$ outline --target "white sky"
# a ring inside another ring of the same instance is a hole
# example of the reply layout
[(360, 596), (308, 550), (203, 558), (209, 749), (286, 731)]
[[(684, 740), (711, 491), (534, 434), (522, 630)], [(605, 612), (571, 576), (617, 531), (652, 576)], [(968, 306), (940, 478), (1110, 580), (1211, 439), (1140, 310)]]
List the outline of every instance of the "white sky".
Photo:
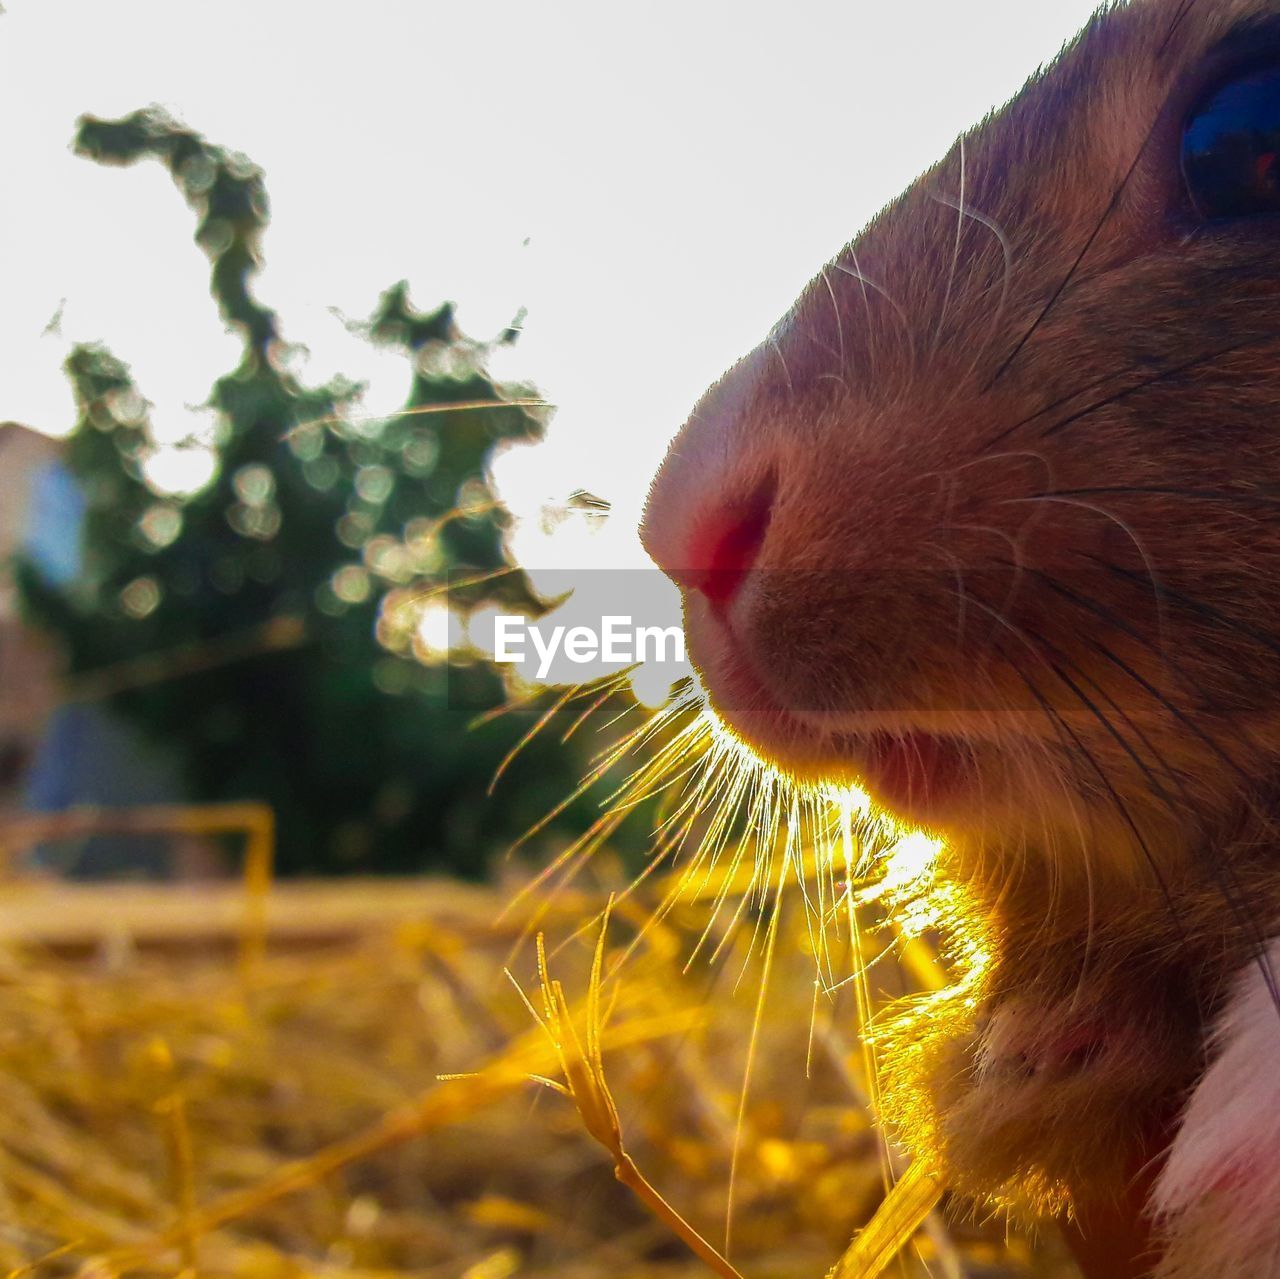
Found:
[[(243, 151), (264, 167), (274, 212), (259, 295), (282, 312), (286, 337), (311, 346), (314, 379), (339, 371), (371, 380), (368, 408), (388, 410), (403, 401), (408, 368), (348, 337), (328, 308), (365, 318), (383, 287), (407, 277), (419, 307), (456, 299), (463, 324), (477, 337), (497, 330), (523, 305), (530, 311), (517, 363), (560, 408), (547, 445), (503, 464), (500, 479), (519, 509), (585, 487), (633, 509), (663, 448), (703, 386), (762, 335), (816, 268), (965, 127), (1004, 99), (1084, 21), (1094, 0), (811, 0), (557, 1), (375, 0), (337, 5), (304, 0), (8, 0), (0, 25), (0, 172), (0, 415), (57, 434), (71, 427), (71, 402), (59, 365), (71, 340), (102, 340), (133, 366), (161, 433), (180, 438), (198, 425), (189, 412), (237, 355), (207, 296), (207, 262), (191, 241), (194, 219), (158, 164), (111, 170), (71, 156), (68, 146), (81, 111), (111, 117), (156, 101), (215, 142)], [(60, 337), (40, 335), (65, 301)]]

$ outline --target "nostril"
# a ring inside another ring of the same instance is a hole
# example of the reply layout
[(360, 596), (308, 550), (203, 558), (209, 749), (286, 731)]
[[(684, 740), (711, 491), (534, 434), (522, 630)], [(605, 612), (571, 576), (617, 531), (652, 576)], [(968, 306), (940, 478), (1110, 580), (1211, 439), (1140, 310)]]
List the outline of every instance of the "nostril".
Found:
[(697, 523), (689, 548), (689, 567), (680, 576), (681, 584), (700, 593), (718, 608), (727, 606), (734, 598), (757, 558), (772, 517), (776, 485), (772, 476), (744, 501), (727, 504)]

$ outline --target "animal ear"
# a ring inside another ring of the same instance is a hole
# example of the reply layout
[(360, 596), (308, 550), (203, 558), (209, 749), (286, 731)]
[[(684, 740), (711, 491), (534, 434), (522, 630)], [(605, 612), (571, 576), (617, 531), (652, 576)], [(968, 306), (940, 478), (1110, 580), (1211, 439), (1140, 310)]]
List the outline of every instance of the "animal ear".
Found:
[(1186, 195), (1196, 215), (1207, 223), (1280, 214), (1280, 58), (1274, 63), (1222, 81), (1202, 96), (1188, 115), (1182, 136), (1181, 163)]

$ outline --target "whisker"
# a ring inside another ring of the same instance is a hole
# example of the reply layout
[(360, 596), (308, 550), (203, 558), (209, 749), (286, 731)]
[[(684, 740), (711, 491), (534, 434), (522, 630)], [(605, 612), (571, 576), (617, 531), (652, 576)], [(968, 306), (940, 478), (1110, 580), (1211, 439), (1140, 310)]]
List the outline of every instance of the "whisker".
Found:
[(953, 206), (957, 212), (953, 251), (948, 275), (930, 348), (931, 355), (936, 353), (943, 331), (950, 303), (960, 257), (962, 235), (964, 223), (965, 183), (966, 178), (964, 136), (958, 139), (959, 171), (959, 199)]
[(337, 426), (378, 422), (390, 423), (398, 418), (433, 415), (454, 412), (467, 412), (516, 408), (556, 408), (556, 403), (537, 397), (523, 397), (510, 399), (490, 399), (432, 403), (402, 407), (386, 413), (366, 414), (343, 413), (309, 418), (284, 432), (277, 439), (287, 441), (314, 426)]
[(1276, 335), (1269, 334), (1261, 338), (1245, 339), (1192, 359), (1162, 370), (1059, 420), (1043, 431), (1042, 438), (1055, 434), (1070, 425), (1137, 392), (1162, 383), (1181, 374), (1206, 365), (1242, 350), (1276, 341)]
[(794, 401), (795, 395), (795, 386), (782, 348), (775, 334), (771, 332), (766, 340), (775, 353), (781, 365), (787, 384), (790, 396)]
[[(1152, 385), (1240, 351), (1264, 345), (1277, 339), (1275, 334), (1268, 334), (1258, 338), (1245, 339), (1159, 371), (1093, 403), (1046, 429), (1042, 434), (1043, 439), (1074, 422)], [(1055, 399), (1016, 422), (1002, 429), (987, 441), (988, 448), (1001, 442), (1014, 433), (1087, 393), (1098, 389), (1128, 375), (1150, 367), (1149, 361), (1138, 361), (1122, 369), (1109, 372)]]
[(865, 290), (870, 289), (885, 300), (890, 306), (905, 329), (909, 328), (907, 316), (896, 300), (881, 286), (865, 275), (857, 265), (856, 255), (854, 255), (854, 267), (849, 267), (839, 261), (832, 263), (834, 269), (858, 281), (863, 286), (864, 298), (867, 304), (869, 314), (869, 300)]
[[(1093, 244), (1118, 205), (1149, 145), (1161, 119), (1158, 114), (1148, 129), (1131, 163), (1112, 195), (1105, 209), (1063, 278), (1035, 319), (985, 386), (983, 391), (989, 391), (1007, 371), (1067, 288)], [(1186, 0), (1169, 25), (1160, 48), (1162, 52), (1184, 18), (1192, 0)]]
[(517, 741), (498, 764), (487, 786), (486, 795), (491, 798), (501, 780), (515, 760), (546, 726), (579, 692), (579, 688), (575, 686), (568, 689), (558, 697), (552, 703)]
[(840, 307), (829, 277), (827, 267), (823, 266), (821, 273), (821, 278), (830, 298), (834, 318), (837, 330), (839, 346), (839, 357), (842, 371), (847, 367), (847, 358), (843, 322)]
[(1264, 506), (1280, 505), (1280, 489), (1272, 493), (1263, 486), (1243, 490), (1221, 489), (1201, 489), (1168, 485), (1109, 485), (1045, 491), (1032, 497), (1107, 496), (1169, 496), (1197, 500)]
[(1157, 50), (1157, 55), (1162, 57), (1166, 52), (1171, 41), (1178, 28), (1194, 6), (1196, 0), (1183, 0), (1165, 36)]
[(1155, 605), (1157, 634), (1160, 638), (1159, 649), (1164, 650), (1163, 638), (1165, 631), (1164, 588), (1161, 577), (1157, 574), (1155, 562), (1135, 529), (1123, 518), (1107, 508), (1084, 500), (1055, 494), (1044, 494), (1006, 500), (1010, 504), (1045, 501), (1074, 507), (1092, 512), (1111, 522), (1123, 532), (1134, 547), (1143, 563)]
[[(1222, 628), (1251, 638), (1274, 654), (1280, 655), (1280, 640), (1237, 619), (1231, 618), (1209, 605), (1170, 586), (1166, 583), (1163, 588), (1163, 595), (1188, 611), (1213, 622)], [(1128, 580), (1139, 580), (1137, 575), (1120, 566), (1101, 560), (1086, 553), (1085, 557), (1112, 573)]]
[[(1140, 829), (1109, 775), (1066, 720), (1052, 707), (1043, 693), (1008, 654), (1001, 650), (1004, 659), (1024, 685), (1048, 720), (1059, 725), (1070, 739), (1079, 757), (1086, 762), (1107, 794), (1115, 810), (1130, 831), (1169, 909), (1175, 925), (1185, 938), (1185, 932), (1166, 878)], [(1026, 647), (1036, 659), (1052, 668), (1053, 664), (1021, 628), (1017, 627), (978, 598), (971, 595), (973, 602)], [(1097, 716), (1096, 708), (1090, 707), (1091, 712)], [(1055, 671), (1060, 679), (1064, 678), (1060, 671)], [(1068, 688), (1072, 687), (1069, 680), (1065, 680)]]
[(965, 204), (962, 196), (959, 202), (945, 195), (930, 194), (932, 199), (954, 209), (961, 215), (979, 223), (994, 235), (1001, 247), (1003, 258), (1003, 270), (1000, 299), (993, 315), (993, 325), (1003, 315), (1007, 302), (1012, 270), (1012, 251), (1010, 242), (1006, 234), (998, 224), (991, 218)]

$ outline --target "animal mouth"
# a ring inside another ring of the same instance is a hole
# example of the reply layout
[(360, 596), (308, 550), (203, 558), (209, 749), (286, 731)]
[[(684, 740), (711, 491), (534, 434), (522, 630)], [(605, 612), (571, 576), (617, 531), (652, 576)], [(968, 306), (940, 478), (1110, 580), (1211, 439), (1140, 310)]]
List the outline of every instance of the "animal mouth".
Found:
[(748, 748), (800, 784), (815, 787), (859, 787), (869, 792), (873, 800), (903, 818), (926, 824), (939, 823), (975, 789), (976, 779), (970, 765), (975, 748), (965, 735), (922, 727), (907, 717), (829, 717), (790, 707), (740, 655), (727, 649), (716, 655), (713, 671), (701, 666), (703, 684), (713, 709)]
[(965, 788), (964, 743), (955, 738), (926, 732), (905, 730), (897, 732), (876, 731), (864, 736), (839, 733), (832, 744), (845, 756), (868, 790), (886, 807), (902, 813), (917, 814), (934, 812)]

